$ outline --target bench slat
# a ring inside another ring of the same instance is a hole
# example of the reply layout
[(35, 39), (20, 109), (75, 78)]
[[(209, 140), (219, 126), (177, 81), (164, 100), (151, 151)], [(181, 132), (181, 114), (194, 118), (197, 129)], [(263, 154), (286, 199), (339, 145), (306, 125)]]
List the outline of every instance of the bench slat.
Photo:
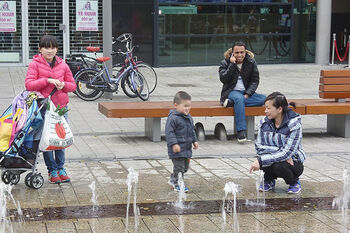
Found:
[(334, 84), (350, 84), (350, 77), (320, 77), (320, 83), (325, 84), (323, 85)]
[(306, 105), (306, 114), (312, 114), (310, 115), (317, 114), (327, 114), (331, 115), (333, 114), (337, 115), (346, 114), (350, 114), (350, 102), (341, 103), (332, 101), (327, 102), (315, 101), (314, 103), (310, 103)]
[(319, 76), (328, 77), (349, 77), (350, 75), (350, 70), (321, 70), (321, 75)]
[(350, 92), (350, 85), (319, 85), (319, 90), (325, 92)]
[(350, 98), (350, 92), (321, 92), (320, 90), (319, 95), (320, 98), (331, 99), (339, 99)]

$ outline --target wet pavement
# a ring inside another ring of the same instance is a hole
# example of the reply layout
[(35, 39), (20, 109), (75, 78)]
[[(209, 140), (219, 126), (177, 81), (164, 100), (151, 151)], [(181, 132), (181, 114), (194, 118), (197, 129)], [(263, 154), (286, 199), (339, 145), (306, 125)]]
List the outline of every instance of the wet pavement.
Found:
[[(232, 215), (229, 210), (224, 227), (221, 211), (224, 187), (227, 182), (233, 182), (239, 185), (239, 191), (237, 195), (237, 212), (240, 232), (346, 232), (343, 225), (349, 221), (349, 216), (332, 205), (333, 198), (343, 195), (343, 169), (348, 166), (350, 154), (350, 139), (335, 137), (326, 133), (326, 116), (303, 116), (304, 133), (303, 146), (308, 156), (305, 165), (304, 173), (301, 177), (302, 190), (300, 194), (286, 194), (288, 186), (282, 180), (278, 180), (274, 191), (265, 193), (265, 206), (260, 205), (262, 197), (257, 200), (256, 182), (258, 173), (249, 174), (249, 166), (255, 159), (254, 146), (253, 142), (242, 145), (237, 143), (232, 130), (233, 120), (229, 117), (195, 118), (196, 122), (202, 122), (206, 130), (206, 141), (200, 143), (200, 149), (194, 152), (189, 171), (185, 176), (185, 184), (191, 189), (186, 195), (185, 210), (180, 210), (173, 206), (179, 196), (167, 183), (173, 165), (167, 158), (165, 141), (151, 143), (143, 134), (143, 119), (108, 119), (97, 111), (97, 102), (85, 102), (71, 94), (69, 122), (75, 136), (75, 144), (67, 150), (66, 167), (71, 179), (70, 183), (56, 185), (47, 183), (47, 174), (43, 159), (39, 159), (38, 169), (44, 175), (45, 183), (40, 190), (29, 189), (24, 183), (25, 174), (21, 174), (21, 180), (12, 190), (12, 194), (23, 210), (23, 215), (20, 219), (11, 200), (7, 204), (13, 232), (125, 232), (125, 218), (128, 189), (126, 182), (129, 167), (133, 167), (139, 173), (136, 196), (141, 215), (137, 232), (234, 232)], [(151, 100), (171, 100), (174, 93), (181, 89), (190, 92), (195, 100), (217, 100), (220, 90), (217, 75), (217, 67), (183, 67), (181, 68), (158, 68), (159, 85)], [(321, 67), (310, 64), (266, 65), (259, 66), (262, 78), (258, 92), (266, 94), (279, 89), (290, 98), (317, 98), (319, 71)], [(0, 68), (0, 77), (3, 81), (0, 85), (0, 106), (1, 112), (9, 105), (14, 96), (22, 90), (24, 77), (26, 71), (25, 67)], [(213, 133), (214, 125), (219, 122), (223, 122), (229, 133), (228, 141), (220, 141), (214, 138)], [(98, 206), (94, 209), (91, 201), (92, 192), (89, 186), (95, 180)], [(113, 97), (113, 101), (139, 101), (136, 99), (130, 99), (120, 93)], [(132, 206), (130, 206), (129, 232), (135, 232)], [(183, 88), (174, 88), (170, 84), (183, 84)], [(162, 133), (166, 119), (162, 119)], [(188, 87), (188, 83), (196, 84)]]

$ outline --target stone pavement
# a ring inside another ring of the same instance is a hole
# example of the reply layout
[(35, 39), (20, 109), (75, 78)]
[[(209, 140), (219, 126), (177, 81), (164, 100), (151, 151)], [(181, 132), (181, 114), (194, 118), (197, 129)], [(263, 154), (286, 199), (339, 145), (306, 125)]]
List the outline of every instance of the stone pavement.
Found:
[[(41, 189), (33, 190), (26, 187), (23, 182), (25, 174), (21, 175), (21, 181), (12, 190), (14, 199), (19, 202), (22, 209), (39, 208), (52, 208), (68, 206), (91, 206), (92, 192), (88, 185), (96, 181), (97, 201), (100, 206), (126, 203), (128, 192), (126, 181), (129, 167), (134, 167), (139, 173), (137, 192), (137, 203), (176, 202), (177, 196), (167, 183), (171, 168), (171, 163), (167, 158), (166, 144), (164, 140), (160, 142), (151, 142), (143, 136), (143, 119), (108, 119), (97, 111), (97, 101), (110, 101), (102, 99), (94, 102), (84, 102), (72, 94), (70, 100), (69, 122), (75, 136), (75, 144), (66, 151), (66, 167), (72, 178), (71, 183), (58, 185), (45, 183)], [(200, 149), (194, 152), (194, 158), (191, 162), (191, 167), (185, 178), (186, 185), (190, 186), (190, 191), (187, 195), (187, 201), (222, 200), (224, 194), (223, 189), (226, 182), (232, 181), (239, 185), (240, 189), (237, 198), (241, 200), (257, 198), (256, 187), (257, 173), (249, 174), (248, 169), (255, 155), (253, 142), (242, 146), (235, 141), (232, 130), (233, 119), (229, 117), (197, 117), (194, 122), (202, 122), (206, 130), (207, 140), (200, 143)], [(305, 169), (301, 179), (303, 189), (300, 195), (286, 195), (287, 185), (279, 179), (275, 191), (266, 194), (267, 199), (292, 197), (299, 198), (311, 198), (334, 197), (341, 195), (343, 186), (343, 169), (348, 166), (350, 140), (326, 134), (326, 116), (303, 116), (304, 136), (303, 145), (308, 157), (305, 163)], [(342, 218), (342, 211), (325, 209), (324, 210), (255, 212), (238, 213), (240, 232), (344, 232), (343, 222), (349, 222), (348, 216)], [(178, 90), (188, 91), (195, 100), (218, 100), (221, 88), (218, 78), (218, 67), (183, 67), (179, 68), (156, 68), (159, 84), (149, 101), (170, 100)], [(267, 94), (277, 90), (285, 94), (288, 98), (318, 98), (318, 82), (320, 69), (325, 68), (312, 64), (287, 64), (285, 65), (260, 65), (261, 82), (257, 92)], [(124, 217), (119, 217), (32, 221), (29, 216), (25, 216), (26, 222), (12, 222), (13, 232), (124, 232), (126, 222)], [(141, 216), (138, 232), (223, 232), (220, 210), (213, 213), (185, 215), (155, 215)], [(14, 96), (24, 89), (23, 83), (27, 67), (0, 68), (0, 111), (4, 111), (11, 102)], [(217, 122), (222, 122), (229, 131), (229, 141), (219, 141), (212, 136), (214, 127)], [(121, 92), (113, 97), (113, 101), (140, 101), (136, 99), (130, 99)], [(47, 180), (45, 164), (40, 158), (38, 168)], [(234, 232), (231, 217), (228, 217), (225, 232)], [(134, 232), (134, 217), (129, 220), (130, 232)], [(9, 202), (8, 209), (14, 209), (13, 203)], [(161, 120), (164, 133), (165, 119)], [(171, 84), (178, 84), (175, 89)], [(169, 209), (174, 207), (169, 203)]]

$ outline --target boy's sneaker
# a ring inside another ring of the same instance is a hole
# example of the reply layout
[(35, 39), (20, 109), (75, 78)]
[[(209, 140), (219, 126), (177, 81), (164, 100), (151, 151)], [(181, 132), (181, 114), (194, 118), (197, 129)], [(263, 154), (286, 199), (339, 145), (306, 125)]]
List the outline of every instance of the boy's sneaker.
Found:
[(175, 187), (175, 185), (174, 180), (170, 177), (168, 181), (168, 184), (172, 186), (174, 189)]
[(294, 184), (289, 186), (288, 191), (289, 194), (296, 194), (300, 192), (301, 190), (301, 184), (299, 180)]
[(246, 137), (246, 130), (242, 130), (237, 132), (238, 141), (239, 143), (243, 143), (247, 141), (248, 141)]
[(65, 169), (63, 168), (64, 169), (60, 169), (59, 172), (59, 177), (62, 183), (63, 182), (70, 182), (70, 178), (67, 174)]
[(276, 181), (274, 180), (270, 180), (272, 181), (264, 181), (264, 184), (260, 184), (259, 189), (259, 191), (264, 192), (262, 191), (267, 192), (271, 190), (274, 189)]
[[(180, 192), (180, 186), (179, 185), (175, 185), (174, 187), (174, 191), (179, 192)], [(189, 191), (188, 187), (185, 186), (184, 188), (184, 192), (187, 193)]]
[(223, 107), (226, 107), (224, 108), (229, 107), (233, 107), (234, 106), (233, 102), (229, 99), (227, 98), (223, 103)]
[(48, 179), (50, 183), (57, 184), (61, 183), (61, 180), (59, 176), (58, 175), (57, 170), (54, 170), (48, 174), (49, 178)]

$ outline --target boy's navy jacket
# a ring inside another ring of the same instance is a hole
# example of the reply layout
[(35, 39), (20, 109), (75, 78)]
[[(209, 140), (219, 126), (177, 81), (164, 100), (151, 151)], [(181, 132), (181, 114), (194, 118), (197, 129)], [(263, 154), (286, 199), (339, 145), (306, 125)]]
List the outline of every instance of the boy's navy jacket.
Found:
[[(172, 109), (169, 113), (166, 123), (165, 132), (168, 150), (168, 154), (170, 158), (192, 158), (192, 143), (196, 142), (197, 140), (194, 128), (193, 120), (190, 114), (186, 115), (176, 111), (176, 110)], [(181, 151), (178, 153), (173, 153), (172, 146), (176, 144), (180, 145)]]
[(273, 164), (273, 163), (285, 161), (291, 158), (295, 161), (298, 161), (302, 163), (305, 159), (305, 153), (302, 148), (301, 142), (302, 136), (302, 130), (301, 119), (300, 115), (296, 113), (292, 110), (288, 108), (288, 111), (284, 114), (282, 122), (279, 128), (276, 128), (274, 122), (266, 117), (262, 119), (259, 126), (259, 130), (257, 138), (255, 144), (255, 148), (258, 155), (259, 155), (258, 160), (261, 167), (267, 167)]

